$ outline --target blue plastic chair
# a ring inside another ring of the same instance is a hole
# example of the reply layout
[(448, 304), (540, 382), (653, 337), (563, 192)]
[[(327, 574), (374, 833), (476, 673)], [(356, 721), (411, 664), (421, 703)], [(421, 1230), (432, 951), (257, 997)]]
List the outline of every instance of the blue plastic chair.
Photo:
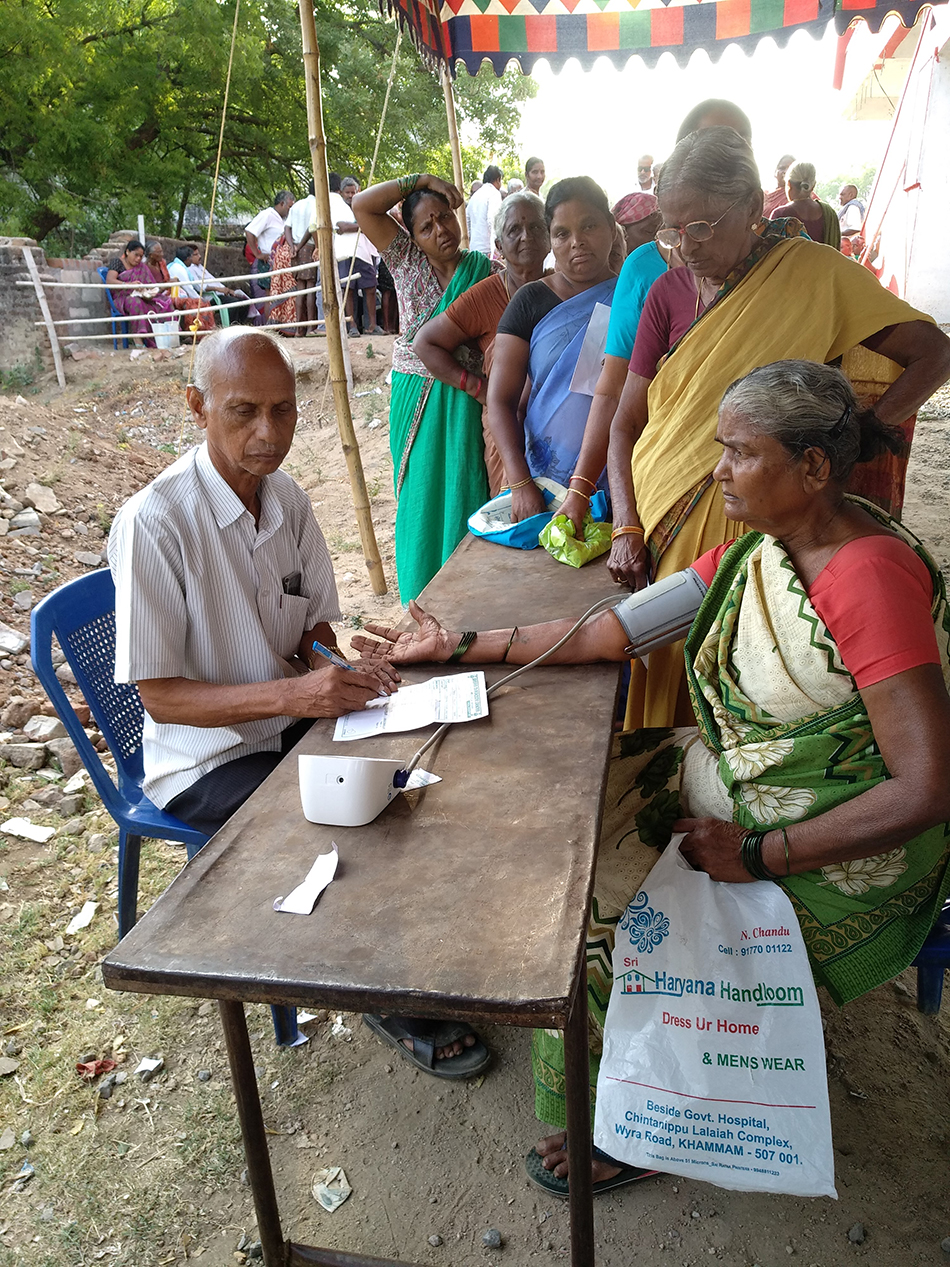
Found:
[(913, 964), (917, 969), (917, 1006), (919, 1011), (929, 1014), (938, 1014), (941, 1004), (945, 969), (950, 967), (950, 901), (944, 908)]
[[(118, 348), (118, 342), (117, 333), (121, 335), (123, 348), (128, 348), (129, 342), (127, 335), (127, 326), (125, 317), (115, 305), (111, 291), (107, 288), (105, 292), (112, 317), (111, 328), (114, 349)], [(104, 284), (106, 281), (108, 269), (105, 265), (96, 270)], [(119, 328), (117, 332), (117, 323)]]
[[(114, 582), (109, 568), (101, 568), (63, 585), (40, 602), (31, 614), (31, 657), (34, 671), (54, 706), (104, 804), (119, 828), (118, 903), (119, 936), (123, 938), (136, 922), (140, 849), (142, 836), (183, 842), (191, 860), (210, 838), (155, 806), (142, 791), (143, 773), (142, 741), (144, 709), (136, 685), (114, 681), (116, 627)], [(55, 634), (80, 689), (116, 763), (118, 788), (107, 772), (71, 706), (52, 664), (52, 638)], [(292, 1045), (298, 1037), (295, 1007), (272, 1006), (276, 1040), (281, 1045)]]

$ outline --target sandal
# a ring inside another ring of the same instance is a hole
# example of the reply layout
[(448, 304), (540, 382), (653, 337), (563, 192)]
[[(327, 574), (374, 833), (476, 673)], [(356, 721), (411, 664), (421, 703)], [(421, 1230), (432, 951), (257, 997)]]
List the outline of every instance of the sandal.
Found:
[[(534, 1184), (550, 1196), (561, 1199), (567, 1199), (569, 1195), (568, 1177), (558, 1177), (544, 1167), (541, 1157), (533, 1147), (525, 1158), (525, 1166), (528, 1177)], [(593, 1192), (595, 1196), (657, 1174), (660, 1172), (626, 1165), (610, 1157), (594, 1145), (592, 1149), (592, 1158), (607, 1164), (621, 1167), (620, 1172), (614, 1177), (593, 1183)]]
[[(452, 1080), (460, 1080), (476, 1076), (487, 1068), (491, 1060), (491, 1054), (480, 1039), (457, 1056), (436, 1060), (435, 1049), (447, 1046), (474, 1032), (467, 1023), (392, 1016), (384, 1018), (375, 1014), (363, 1014), (363, 1022), (382, 1040), (393, 1047), (406, 1059), (417, 1068), (436, 1077)], [(411, 1050), (405, 1046), (402, 1039), (410, 1039), (413, 1045)]]

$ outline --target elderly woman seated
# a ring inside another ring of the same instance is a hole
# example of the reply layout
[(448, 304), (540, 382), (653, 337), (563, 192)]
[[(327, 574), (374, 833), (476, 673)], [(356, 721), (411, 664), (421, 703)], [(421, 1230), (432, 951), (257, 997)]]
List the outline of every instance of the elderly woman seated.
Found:
[[(914, 535), (884, 512), (843, 492), (854, 466), (903, 441), (860, 404), (840, 371), (809, 361), (781, 361), (755, 370), (728, 388), (721, 403), (716, 438), (721, 452), (714, 473), (729, 519), (750, 526), (740, 539), (704, 554), (681, 576), (698, 595), (686, 646), (686, 673), (698, 728), (647, 730), (618, 735), (611, 764), (588, 943), (588, 983), (594, 1075), (611, 983), (610, 957), (615, 923), (673, 830), (686, 833), (680, 849), (694, 867), (727, 884), (766, 878), (783, 886), (797, 913), (815, 979), (840, 1006), (887, 981), (913, 962), (948, 894), (950, 699), (947, 692), (947, 605), (940, 571)], [(592, 619), (551, 658), (556, 664), (623, 660), (637, 649), (636, 606), (656, 585)], [(384, 650), (396, 664), (448, 660), (461, 638), (414, 605), (415, 633), (366, 627), (381, 640), (353, 639), (366, 655)], [(480, 632), (462, 661), (528, 663), (570, 631), (573, 617), (541, 625)], [(538, 1117), (563, 1128), (564, 1048), (555, 1032), (536, 1031), (532, 1050)], [(564, 1132), (543, 1139), (528, 1156), (528, 1174), (551, 1194), (567, 1195)], [(594, 1162), (595, 1192), (632, 1181), (647, 1173), (600, 1158)]]

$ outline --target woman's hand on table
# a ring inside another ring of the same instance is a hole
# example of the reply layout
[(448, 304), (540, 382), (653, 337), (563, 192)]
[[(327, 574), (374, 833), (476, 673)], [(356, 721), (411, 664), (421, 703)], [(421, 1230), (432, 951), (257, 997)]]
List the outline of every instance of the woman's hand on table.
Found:
[(631, 533), (616, 537), (613, 541), (607, 564), (608, 571), (616, 582), (628, 585), (634, 592), (643, 589), (650, 583), (649, 570), (649, 554), (646, 547), (644, 537), (638, 533)]
[(533, 482), (511, 492), (512, 499), (511, 518), (513, 524), (547, 511), (547, 506), (540, 488)]
[(435, 617), (425, 612), (416, 602), (411, 600), (408, 609), (419, 628), (412, 631), (402, 631), (369, 623), (363, 627), (378, 641), (357, 634), (351, 638), (352, 648), (360, 653), (362, 666), (363, 659), (375, 660), (381, 657), (392, 664), (407, 664), (425, 662), (445, 663), (460, 644), (461, 634), (443, 628)]
[(693, 867), (706, 873), (712, 880), (738, 883), (751, 882), (754, 878), (745, 868), (741, 860), (741, 846), (746, 829), (736, 824), (711, 818), (681, 819), (673, 822), (673, 831), (687, 833), (680, 846), (683, 856)]

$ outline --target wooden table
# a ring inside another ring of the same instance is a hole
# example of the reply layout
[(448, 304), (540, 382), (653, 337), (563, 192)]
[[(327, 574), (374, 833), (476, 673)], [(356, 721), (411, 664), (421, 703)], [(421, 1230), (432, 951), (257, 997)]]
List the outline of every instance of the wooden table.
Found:
[[(379, 1262), (284, 1242), (242, 1003), (284, 1003), (565, 1029), (572, 1263), (577, 1267), (593, 1264), (585, 935), (619, 673), (616, 665), (534, 669), (491, 700), (491, 718), (456, 726), (422, 761), (445, 781), (398, 799), (363, 829), (308, 824), (299, 805), (296, 752), (409, 758), (429, 731), (420, 731), (344, 745), (332, 743), (333, 722), (321, 721), (186, 868), (102, 965), (110, 989), (219, 999), (266, 1266)], [(542, 549), (522, 553), (468, 537), (421, 596), (422, 603), (454, 628), (492, 628), (576, 614), (614, 588), (601, 560), (579, 571), (554, 562)], [(309, 917), (274, 913), (273, 900), (293, 888), (334, 839), (340, 850), (338, 874)], [(410, 681), (431, 676), (431, 668), (404, 674)], [(497, 680), (505, 670), (491, 665), (487, 679)]]

